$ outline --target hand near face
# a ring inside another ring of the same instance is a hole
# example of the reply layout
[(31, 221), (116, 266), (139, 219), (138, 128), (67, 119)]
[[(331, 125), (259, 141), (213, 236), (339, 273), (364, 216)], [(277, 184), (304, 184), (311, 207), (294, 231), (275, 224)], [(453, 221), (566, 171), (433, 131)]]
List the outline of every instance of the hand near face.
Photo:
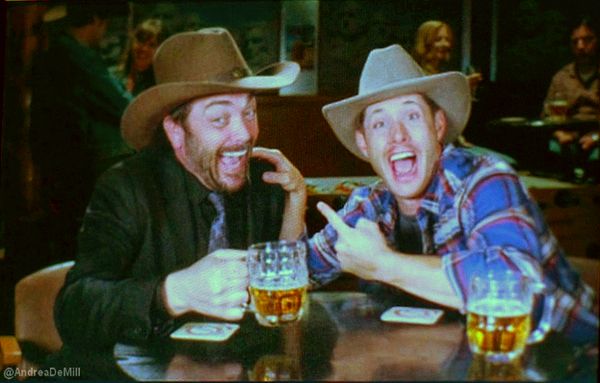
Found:
[(176, 316), (189, 312), (195, 312), (227, 320), (240, 320), (243, 316), (246, 309), (242, 306), (250, 299), (247, 291), (248, 281), (248, 273), (246, 263), (246, 252), (241, 250), (221, 249), (210, 254), (188, 267), (167, 276), (164, 286), (164, 292), (165, 304), (168, 310), (172, 315)]
[(262, 177), (264, 182), (272, 184), (279, 184), (286, 192), (285, 207), (283, 221), (279, 239), (292, 240), (296, 240), (301, 236), (304, 230), (304, 216), (306, 208), (307, 194), (304, 178), (298, 169), (278, 150), (259, 147), (255, 147), (252, 151), (252, 156), (269, 162), (275, 166), (275, 170), (264, 173)]
[(336, 253), (339, 260), (344, 271), (354, 274), (364, 279), (371, 280), (378, 279), (378, 275), (380, 271), (380, 263), (392, 253), (386, 241), (377, 224), (366, 219), (359, 219), (355, 227), (351, 229), (333, 209), (323, 202), (318, 202), (317, 208), (334, 228), (339, 236), (335, 246)]
[(252, 151), (252, 157), (258, 158), (266, 161), (275, 166), (275, 170), (263, 173), (263, 180), (268, 183), (275, 184), (279, 184), (288, 193), (306, 194), (306, 188), (304, 178), (297, 168), (278, 150), (259, 147), (255, 147)]

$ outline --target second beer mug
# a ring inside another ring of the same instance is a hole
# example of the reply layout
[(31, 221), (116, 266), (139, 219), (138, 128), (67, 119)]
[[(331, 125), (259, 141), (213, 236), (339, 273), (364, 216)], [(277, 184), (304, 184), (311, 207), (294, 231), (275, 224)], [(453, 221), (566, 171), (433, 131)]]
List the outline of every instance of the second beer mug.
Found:
[(477, 276), (472, 279), (467, 302), (467, 335), (471, 351), (475, 354), (484, 356), (487, 360), (495, 362), (505, 362), (513, 360), (522, 354), (526, 345), (543, 340), (550, 327), (550, 319), (553, 307), (553, 296), (544, 296), (544, 311), (536, 329), (532, 331), (531, 315), (534, 299), (534, 294), (543, 292), (541, 284), (532, 282), (523, 276), (507, 271), (501, 272), (491, 272), (483, 276)]
[(307, 298), (308, 276), (306, 261), (306, 247), (304, 242), (280, 241), (275, 241), (251, 245), (249, 249), (247, 261), (250, 281), (250, 292), (252, 303), (252, 307), (258, 322), (265, 326), (275, 326), (298, 320), (302, 315)]

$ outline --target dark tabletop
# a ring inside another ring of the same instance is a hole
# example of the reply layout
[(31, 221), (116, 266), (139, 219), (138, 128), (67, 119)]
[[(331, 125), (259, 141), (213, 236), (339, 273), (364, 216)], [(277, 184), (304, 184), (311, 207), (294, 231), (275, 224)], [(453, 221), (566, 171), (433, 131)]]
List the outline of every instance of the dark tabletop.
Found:
[(238, 332), (225, 342), (163, 341), (159, 343), (140, 346), (117, 344), (114, 349), (114, 361), (124, 376), (137, 380), (329, 380), (346, 381), (353, 380), (370, 381), (393, 380), (515, 380), (538, 381), (574, 379), (596, 381), (598, 362), (597, 348), (578, 348), (571, 345), (558, 334), (551, 334), (544, 342), (529, 347), (521, 359), (511, 364), (491, 365), (471, 355), (466, 342), (463, 316), (447, 310), (441, 320), (434, 325), (399, 324), (382, 322), (378, 317), (391, 303), (362, 293), (341, 292), (317, 292), (310, 294), (310, 305), (301, 323), (275, 328), (265, 328), (258, 325), (251, 314), (246, 315)]
[(487, 141), (482, 145), (509, 156), (517, 162), (513, 166), (520, 170), (527, 170), (539, 175), (562, 178), (571, 176), (569, 168), (566, 174), (564, 169), (560, 169), (565, 159), (559, 158), (549, 150), (549, 146), (555, 132), (559, 130), (564, 131), (574, 131), (581, 135), (593, 131), (598, 131), (600, 127), (598, 120), (585, 120), (567, 119), (563, 121), (552, 121), (540, 119), (529, 119), (517, 117), (507, 117), (488, 122), (485, 126)]

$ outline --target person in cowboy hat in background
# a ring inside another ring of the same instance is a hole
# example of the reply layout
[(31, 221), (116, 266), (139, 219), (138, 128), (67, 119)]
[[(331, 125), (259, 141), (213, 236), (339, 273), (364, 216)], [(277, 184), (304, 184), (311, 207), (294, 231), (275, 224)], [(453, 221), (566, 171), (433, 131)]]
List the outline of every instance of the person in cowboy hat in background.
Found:
[(78, 239), (77, 260), (57, 298), (55, 313), (57, 327), (64, 342), (75, 346), (108, 346), (120, 341), (141, 341), (169, 334), (188, 313), (226, 320), (242, 319), (248, 298), (245, 250), (250, 243), (281, 239), (296, 239), (303, 235), (306, 189), (302, 175), (279, 151), (255, 147), (258, 131), (255, 92), (280, 88), (293, 83), (300, 67), (294, 62), (279, 62), (255, 74), (251, 72), (229, 32), (221, 28), (208, 28), (193, 32), (179, 33), (165, 40), (156, 53), (153, 62), (157, 84), (139, 94), (125, 110), (121, 123), (123, 138), (140, 152), (108, 170), (99, 179), (85, 215)]
[(598, 341), (598, 316), (593, 311), (593, 293), (566, 261), (564, 253), (544, 221), (541, 211), (530, 197), (513, 169), (500, 159), (493, 156), (482, 156), (451, 144), (464, 128), (469, 116), (471, 103), (468, 81), (463, 74), (454, 71), (427, 76), (402, 47), (393, 45), (383, 49), (375, 49), (369, 54), (361, 75), (358, 95), (324, 106), (323, 114), (339, 139), (354, 155), (370, 163), (381, 180), (372, 185), (355, 189), (342, 209), (337, 213), (322, 201), (316, 206), (330, 223), (309, 240), (309, 265), (312, 282), (317, 285), (328, 283), (343, 271), (351, 273), (366, 281), (376, 281), (383, 290), (390, 289), (400, 296), (403, 291), (432, 303), (463, 311), (471, 277), (480, 272), (510, 270), (546, 284), (544, 299), (539, 299), (535, 312), (542, 311), (542, 305), (552, 309), (552, 328), (564, 331), (573, 340), (579, 342)]

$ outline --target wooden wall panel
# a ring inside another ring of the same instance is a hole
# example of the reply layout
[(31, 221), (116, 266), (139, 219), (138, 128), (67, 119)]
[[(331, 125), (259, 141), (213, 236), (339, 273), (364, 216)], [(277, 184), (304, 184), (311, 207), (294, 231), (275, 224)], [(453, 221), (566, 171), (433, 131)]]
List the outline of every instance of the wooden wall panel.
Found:
[(258, 114), (260, 129), (258, 145), (279, 149), (295, 164), (305, 177), (340, 176), (373, 175), (370, 164), (359, 159), (349, 152), (338, 140), (321, 113), (322, 106), (338, 99), (319, 96), (288, 96), (282, 97), (269, 95), (258, 97)]

